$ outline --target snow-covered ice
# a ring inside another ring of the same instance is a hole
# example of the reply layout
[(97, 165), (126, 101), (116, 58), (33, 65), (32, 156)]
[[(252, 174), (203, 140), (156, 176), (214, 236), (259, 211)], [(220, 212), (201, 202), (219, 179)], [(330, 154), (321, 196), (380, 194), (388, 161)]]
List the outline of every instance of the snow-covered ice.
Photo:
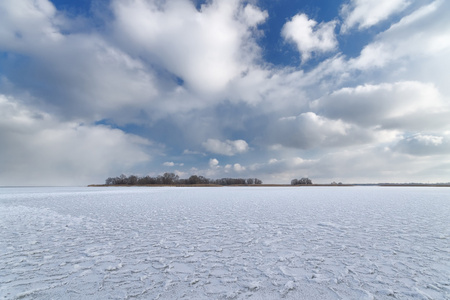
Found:
[(450, 299), (450, 189), (421, 187), (239, 187), (173, 188), (169, 187), (143, 188), (110, 188), (0, 188), (0, 299), (7, 299), (315, 299)]

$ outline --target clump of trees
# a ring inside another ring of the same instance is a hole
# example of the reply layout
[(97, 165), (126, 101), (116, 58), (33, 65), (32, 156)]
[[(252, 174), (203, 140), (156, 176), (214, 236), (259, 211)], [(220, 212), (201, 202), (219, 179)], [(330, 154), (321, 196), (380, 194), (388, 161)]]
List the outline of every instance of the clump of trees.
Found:
[(262, 184), (261, 180), (257, 178), (250, 178), (246, 179), (240, 178), (232, 178), (210, 179), (203, 176), (193, 175), (186, 179), (182, 179), (177, 175), (173, 173), (164, 173), (163, 175), (159, 175), (155, 177), (148, 176), (140, 177), (133, 175), (127, 176), (123, 174), (117, 177), (110, 177), (105, 180), (105, 185), (224, 185), (222, 186), (231, 185), (253, 185)]
[(303, 178), (299, 179), (292, 179), (291, 181), (291, 185), (311, 185), (312, 183), (312, 181), (308, 178)]

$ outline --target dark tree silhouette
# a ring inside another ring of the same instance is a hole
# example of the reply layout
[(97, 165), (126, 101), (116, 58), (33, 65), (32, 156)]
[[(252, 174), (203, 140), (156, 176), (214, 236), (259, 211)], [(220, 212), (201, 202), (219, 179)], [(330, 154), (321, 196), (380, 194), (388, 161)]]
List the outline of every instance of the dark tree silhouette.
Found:
[(178, 185), (176, 184), (191, 185), (199, 184), (206, 185), (210, 184), (223, 185), (249, 185), (262, 184), (261, 180), (257, 178), (251, 178), (247, 179), (239, 178), (223, 178), (214, 180), (207, 178), (203, 176), (193, 175), (186, 179), (180, 179), (179, 176), (173, 173), (164, 173), (163, 175), (159, 175), (155, 177), (148, 176), (140, 177), (133, 175), (127, 176), (123, 174), (118, 177), (108, 177), (105, 181), (105, 185)]
[(291, 181), (291, 185), (311, 185), (312, 183), (312, 181), (308, 178), (303, 178), (299, 179), (292, 179)]

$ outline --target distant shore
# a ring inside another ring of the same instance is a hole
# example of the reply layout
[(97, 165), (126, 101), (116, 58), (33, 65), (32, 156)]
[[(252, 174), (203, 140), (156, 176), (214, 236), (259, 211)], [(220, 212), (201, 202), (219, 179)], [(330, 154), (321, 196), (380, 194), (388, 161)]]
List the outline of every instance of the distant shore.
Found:
[[(450, 184), (434, 184), (410, 183), (412, 184), (404, 183), (380, 183), (376, 184), (314, 184), (302, 185), (280, 184), (267, 184), (249, 185), (245, 184), (227, 185), (229, 187), (291, 187), (295, 188), (302, 187), (340, 187), (363, 186), (369, 186), (392, 187), (450, 187)], [(227, 187), (223, 185), (211, 184), (172, 184), (174, 185), (166, 184), (168, 185), (160, 184), (136, 185), (117, 185), (95, 184), (91, 184), (87, 187)]]

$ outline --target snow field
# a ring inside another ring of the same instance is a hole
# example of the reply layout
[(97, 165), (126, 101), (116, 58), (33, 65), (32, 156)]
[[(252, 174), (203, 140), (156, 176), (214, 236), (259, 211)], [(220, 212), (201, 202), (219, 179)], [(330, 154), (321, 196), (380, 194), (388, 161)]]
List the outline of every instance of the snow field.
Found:
[(319, 187), (297, 188), (293, 187), (142, 188), (0, 188), (0, 299), (296, 299), (450, 299), (450, 190), (445, 188)]

